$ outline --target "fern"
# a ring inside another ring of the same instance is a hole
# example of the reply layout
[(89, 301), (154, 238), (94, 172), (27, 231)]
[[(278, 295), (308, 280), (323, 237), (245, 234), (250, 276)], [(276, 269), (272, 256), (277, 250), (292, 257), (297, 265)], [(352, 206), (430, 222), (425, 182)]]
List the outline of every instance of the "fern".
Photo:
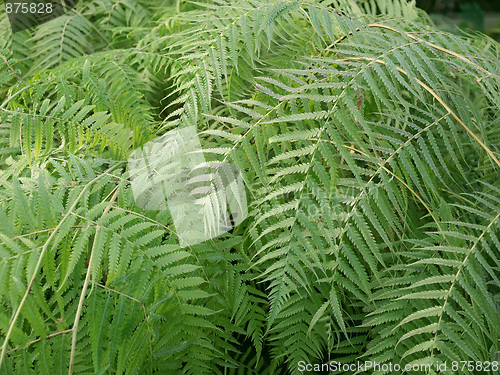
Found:
[[(498, 44), (484, 36), (459, 36), (440, 31), (412, 2), (389, 0), (346, 1), (224, 0), (196, 2), (84, 0), (66, 14), (35, 29), (11, 33), (6, 14), (0, 16), (0, 300), (1, 374), (84, 374), (300, 374), (298, 363), (374, 361), (407, 364), (429, 364), (465, 360), (477, 362), (499, 361), (500, 189), (498, 176), (500, 153)], [(126, 161), (134, 149), (174, 128), (195, 125), (208, 163), (233, 163), (240, 171), (248, 191), (249, 215), (230, 232), (196, 245), (183, 247), (170, 212), (143, 210), (135, 202)]]

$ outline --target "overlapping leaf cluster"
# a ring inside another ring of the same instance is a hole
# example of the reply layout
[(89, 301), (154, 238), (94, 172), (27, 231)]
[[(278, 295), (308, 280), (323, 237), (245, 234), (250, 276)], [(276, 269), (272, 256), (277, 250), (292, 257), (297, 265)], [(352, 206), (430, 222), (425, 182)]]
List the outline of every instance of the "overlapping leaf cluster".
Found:
[[(1, 372), (7, 374), (200, 374), (297, 374), (299, 361), (311, 363), (370, 361), (410, 364), (434, 364), (446, 360), (499, 361), (500, 329), (500, 147), (500, 46), (484, 36), (460, 37), (437, 31), (413, 5), (400, 1), (213, 0), (201, 3), (99, 0), (82, 2), (72, 12), (34, 30), (11, 34), (5, 13), (0, 22), (0, 292)], [(192, 247), (181, 249), (169, 212), (144, 211), (135, 205), (128, 180), (126, 160), (133, 149), (175, 127), (196, 125), (208, 159), (233, 163), (243, 172), (250, 206), (249, 217), (231, 233)]]

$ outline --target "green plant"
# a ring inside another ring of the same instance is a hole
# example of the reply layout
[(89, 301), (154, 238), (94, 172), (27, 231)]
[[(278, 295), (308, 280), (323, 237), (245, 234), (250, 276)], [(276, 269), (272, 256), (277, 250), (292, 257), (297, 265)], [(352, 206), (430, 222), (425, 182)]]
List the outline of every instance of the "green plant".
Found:
[[(431, 365), (448, 360), (499, 361), (500, 245), (500, 128), (499, 115), (500, 91), (499, 44), (484, 36), (465, 38), (438, 31), (410, 4), (398, 1), (269, 1), (143, 2), (96, 0), (79, 3), (74, 12), (33, 30), (10, 34), (4, 13), (0, 27), (0, 110), (0, 304), (0, 329), (3, 341), (0, 363), (1, 374), (178, 374), (299, 374), (298, 363), (352, 362), (356, 360)], [(124, 161), (133, 149), (175, 127), (197, 125), (203, 149), (212, 161), (230, 161), (243, 172), (250, 206), (249, 217), (230, 234), (181, 250), (169, 212), (143, 211), (135, 205)]]

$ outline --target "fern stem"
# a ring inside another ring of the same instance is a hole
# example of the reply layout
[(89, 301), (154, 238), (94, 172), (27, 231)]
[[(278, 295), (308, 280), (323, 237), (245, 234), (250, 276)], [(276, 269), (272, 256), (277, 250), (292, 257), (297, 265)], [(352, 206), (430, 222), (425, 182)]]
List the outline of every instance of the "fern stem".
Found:
[[(367, 185), (378, 175), (381, 170), (384, 170), (388, 173), (393, 176), (405, 186), (424, 206), (427, 210), (433, 219), (438, 229), (442, 231), (442, 229), (438, 221), (435, 217), (430, 209), (425, 203), (419, 195), (415, 192), (403, 181), (391, 171), (385, 167), (394, 156), (412, 141), (420, 136), (424, 132), (448, 116), (451, 113), (447, 113), (440, 118), (431, 123), (422, 129), (407, 140), (386, 159), (381, 163), (376, 163), (379, 168), (375, 171), (363, 188), (361, 192), (356, 198), (353, 207), (354, 210), (355, 205), (359, 200), (364, 193)], [(369, 157), (367, 154), (351, 146), (343, 146), (349, 149), (363, 155)], [(312, 141), (316, 141), (319, 139), (311, 138)], [(444, 240), (447, 240), (446, 236), (443, 235)]]
[[(393, 172), (383, 165), (385, 164), (377, 163), (378, 166), (396, 179), (408, 189), (411, 193), (424, 207), (429, 213), (432, 218), (436, 224), (438, 229), (441, 231), (442, 229), (437, 219), (430, 208), (420, 196), (402, 179)], [(362, 151), (350, 146), (344, 146), (347, 148), (358, 153), (368, 157), (368, 155)]]
[[(98, 237), (100, 226), (96, 226), (93, 244), (88, 266), (85, 280), (82, 289), (72, 330), (72, 341), (70, 359), (68, 375), (72, 375), (73, 371), (76, 349), (78, 327), (83, 307), (83, 304), (86, 297), (86, 293), (90, 279), (92, 266), (94, 258), (94, 250)], [(104, 211), (101, 217), (103, 217), (110, 211), (113, 202), (117, 199), (119, 193), (119, 189), (117, 185), (114, 193)]]
[(465, 257), (458, 269), (452, 281), (449, 289), (444, 300), (442, 308), (439, 317), (434, 338), (434, 344), (433, 351), (436, 346), (438, 337), (439, 329), (441, 325), (444, 313), (452, 292), (458, 279), (468, 260), (470, 256), (486, 234), (492, 227), (496, 221), (500, 219), (500, 212), (493, 219), (477, 239), (470, 249), (468, 253)]
[(36, 343), (61, 335), (72, 332), (72, 329), (68, 329), (66, 330), (57, 332), (50, 334), (45, 337), (39, 338), (35, 340), (28, 342), (25, 346), (21, 348), (21, 347), (9, 349), (7, 353), (8, 353), (19, 350), (20, 349), (25, 349), (30, 346)]
[[(439, 95), (421, 80), (417, 78), (414, 78), (417, 83), (434, 97), (442, 106), (472, 137), (486, 152), (500, 168), (500, 161), (484, 142), (469, 128), (453, 110), (449, 107)], [(383, 60), (367, 57), (351, 57), (353, 58), (342, 59), (338, 61), (361, 60), (375, 62), (385, 66), (386, 64)], [(405, 75), (409, 78), (411, 78), (409, 74), (405, 70), (398, 66), (394, 66), (398, 71)]]
[(25, 86), (14, 94), (6, 99), (2, 105), (0, 106), (0, 110), (6, 110), (4, 109), (7, 104), (17, 96), (19, 95), (26, 90), (32, 87), (33, 85), (30, 84), (30, 85)]
[(143, 310), (145, 314), (145, 317), (147, 317), (147, 312), (145, 306), (143, 302), (133, 297), (121, 292), (111, 288), (103, 284), (99, 283), (96, 284), (96, 285), (106, 290), (111, 292), (122, 296), (140, 304), (141, 304)]
[[(47, 228), (49, 229), (40, 230), (25, 234), (16, 236), (11, 238), (11, 240), (14, 240), (22, 238), (27, 237), (38, 234), (54, 231), (57, 228)], [(81, 226), (71, 226), (71, 228), (84, 228)], [(1, 242), (0, 245), (3, 245), (7, 242)]]
[[(472, 61), (464, 56), (455, 52), (427, 41), (423, 39), (417, 37), (409, 33), (403, 32), (389, 26), (381, 24), (369, 24), (368, 27), (373, 28), (380, 28), (395, 32), (399, 34), (407, 37), (420, 43), (425, 44), (430, 47), (455, 57), (465, 62), (474, 66), (475, 68), (484, 73), (488, 76), (494, 77), (500, 80), (500, 76), (490, 72)], [(330, 45), (325, 48), (327, 49), (331, 49), (354, 33), (353, 30), (347, 34), (339, 38)], [(360, 31), (360, 28), (356, 28), (355, 31)]]
[[(40, 270), (43, 258), (48, 249), (49, 245), (59, 230), (70, 215), (69, 215), (76, 207), (79, 202), (90, 187), (95, 182), (105, 175), (104, 174), (100, 174), (84, 186), (82, 190), (70, 207), (55, 229), (44, 244), (41, 251), (26, 291), (24, 294), (22, 299), (18, 306), (7, 331), (0, 355), (0, 370), (2, 367), (7, 350), (8, 343), (14, 329), (15, 324), (20, 315), (21, 311), (34, 284), (36, 276)], [(108, 173), (123, 163), (119, 162), (107, 170)]]
[(5, 62), (7, 66), (20, 81), (24, 83), (24, 85), (27, 85), (27, 83), (18, 75), (14, 69), (9, 63), (5, 56), (2, 54), (0, 54), (0, 56), (4, 62)]
[(455, 57), (473, 66), (488, 76), (494, 77), (500, 80), (500, 76), (490, 72), (472, 61), (464, 56), (455, 52), (422, 39), (415, 36), (409, 33), (404, 33), (393, 28), (385, 25), (377, 24), (370, 24), (369, 27), (376, 27), (381, 28), (395, 32), (400, 33), (398, 34), (404, 35), (414, 40), (427, 45), (433, 48), (450, 55)]

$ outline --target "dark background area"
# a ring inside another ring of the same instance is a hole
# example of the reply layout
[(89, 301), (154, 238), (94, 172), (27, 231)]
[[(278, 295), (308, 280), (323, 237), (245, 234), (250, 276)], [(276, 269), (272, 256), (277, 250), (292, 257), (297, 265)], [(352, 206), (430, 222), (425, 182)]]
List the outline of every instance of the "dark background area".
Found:
[(481, 31), (500, 41), (500, 0), (417, 0), (417, 6), (431, 15), (431, 17), (437, 25), (450, 31), (456, 30), (456, 26), (463, 30), (470, 31)]
[(461, 6), (468, 4), (476, 5), (480, 7), (483, 11), (493, 11), (500, 12), (500, 0), (477, 0), (473, 1), (469, 0), (417, 0), (417, 6), (429, 12), (448, 12), (459, 11)]

